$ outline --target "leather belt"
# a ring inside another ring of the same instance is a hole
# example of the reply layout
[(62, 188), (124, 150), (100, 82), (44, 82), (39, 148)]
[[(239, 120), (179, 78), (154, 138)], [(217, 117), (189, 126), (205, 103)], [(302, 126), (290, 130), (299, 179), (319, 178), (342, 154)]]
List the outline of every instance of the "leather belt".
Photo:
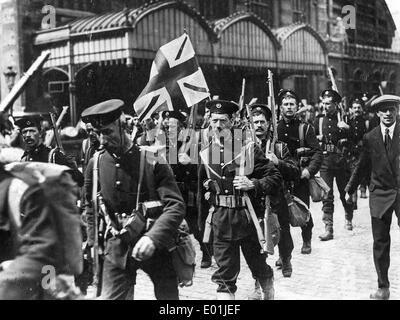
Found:
[(214, 200), (214, 204), (215, 206), (231, 208), (242, 208), (246, 207), (246, 203), (243, 197), (230, 195), (226, 196), (222, 195), (215, 195)]
[(326, 144), (324, 150), (325, 151), (329, 153), (341, 153), (343, 152), (334, 145), (332, 144)]

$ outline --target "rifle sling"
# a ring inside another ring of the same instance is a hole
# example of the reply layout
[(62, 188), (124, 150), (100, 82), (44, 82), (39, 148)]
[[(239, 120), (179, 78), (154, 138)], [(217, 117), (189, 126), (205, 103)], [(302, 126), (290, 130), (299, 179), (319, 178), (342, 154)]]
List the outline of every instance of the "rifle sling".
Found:
[(266, 252), (265, 248), (266, 242), (265, 238), (258, 219), (250, 199), (246, 192), (243, 197), (244, 199), (251, 218), (256, 230), (258, 239), (260, 244), (262, 253)]

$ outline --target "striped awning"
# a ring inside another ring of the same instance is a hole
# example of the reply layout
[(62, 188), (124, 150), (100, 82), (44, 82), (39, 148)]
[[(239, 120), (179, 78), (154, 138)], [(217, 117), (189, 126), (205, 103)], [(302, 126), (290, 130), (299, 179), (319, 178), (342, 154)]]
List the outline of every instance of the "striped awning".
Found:
[(293, 71), (318, 71), (325, 72), (327, 63), (327, 57), (328, 51), (325, 42), (315, 30), (310, 26), (306, 24), (293, 24), (288, 26), (274, 30), (274, 33), (281, 46), (278, 54), (279, 68), (284, 70)]
[(44, 68), (62, 67), (92, 63), (119, 63), (131, 65), (137, 60), (142, 59), (152, 61), (160, 47), (187, 32), (190, 37), (200, 64), (207, 64), (260, 69), (271, 68), (292, 71), (324, 71), (326, 67), (327, 49), (324, 41), (317, 32), (308, 25), (302, 24), (295, 24), (272, 31), (266, 23), (253, 13), (239, 12), (218, 21), (208, 21), (195, 9), (181, 0), (175, 1), (151, 2), (138, 8), (81, 18), (58, 28), (37, 32), (34, 43), (41, 50), (50, 50), (51, 56)]
[(38, 47), (51, 52), (51, 57), (45, 67), (65, 66), (71, 63), (78, 64), (97, 62), (112, 63), (116, 62), (131, 63), (133, 59), (153, 59), (156, 51), (164, 44), (179, 36), (186, 30), (190, 35), (200, 62), (211, 62), (212, 53), (210, 38), (212, 30), (207, 21), (194, 9), (180, 1), (168, 1), (166, 2), (150, 3), (138, 8), (81, 18), (57, 28), (37, 32), (34, 43)]

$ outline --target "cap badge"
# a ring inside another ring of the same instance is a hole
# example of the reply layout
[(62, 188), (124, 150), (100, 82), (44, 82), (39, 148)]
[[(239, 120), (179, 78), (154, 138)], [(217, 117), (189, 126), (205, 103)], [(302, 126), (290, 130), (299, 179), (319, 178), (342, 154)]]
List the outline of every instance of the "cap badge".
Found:
[(216, 103), (216, 108), (220, 109), (221, 107), (222, 109), (222, 104), (218, 103), (217, 105)]

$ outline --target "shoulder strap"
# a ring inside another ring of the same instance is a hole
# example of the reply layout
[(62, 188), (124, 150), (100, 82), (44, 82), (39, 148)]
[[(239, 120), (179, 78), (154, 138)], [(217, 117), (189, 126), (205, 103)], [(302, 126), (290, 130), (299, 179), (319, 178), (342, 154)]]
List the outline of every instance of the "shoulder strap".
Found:
[(278, 155), (277, 155), (279, 159), (282, 159), (283, 157), (283, 142), (279, 142), (281, 143), (277, 143), (276, 145), (278, 148)]
[(145, 166), (145, 162), (146, 150), (142, 149), (140, 151), (140, 158), (139, 173), (139, 177), (137, 193), (136, 204), (136, 210), (139, 210), (140, 194), (142, 187), (143, 178), (144, 174)]
[(304, 138), (305, 140), (304, 132), (304, 128), (305, 124), (304, 123), (300, 123), (299, 128), (299, 133), (300, 147), (304, 147)]
[(320, 117), (319, 122), (319, 135), (322, 135), (323, 133), (323, 123), (324, 117)]

